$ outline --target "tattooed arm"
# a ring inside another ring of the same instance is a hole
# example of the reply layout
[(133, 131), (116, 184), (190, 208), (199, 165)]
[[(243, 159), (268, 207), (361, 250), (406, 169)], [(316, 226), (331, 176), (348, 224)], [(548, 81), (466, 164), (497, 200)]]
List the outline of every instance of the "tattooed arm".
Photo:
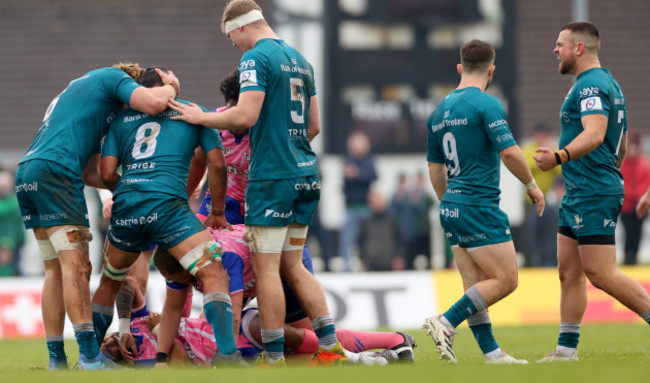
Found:
[(132, 364), (138, 353), (137, 347), (130, 331), (130, 321), (132, 308), (136, 308), (141, 307), (144, 302), (144, 298), (135, 279), (127, 276), (116, 298), (116, 303), (118, 314), (120, 337), (120, 350), (125, 361)]

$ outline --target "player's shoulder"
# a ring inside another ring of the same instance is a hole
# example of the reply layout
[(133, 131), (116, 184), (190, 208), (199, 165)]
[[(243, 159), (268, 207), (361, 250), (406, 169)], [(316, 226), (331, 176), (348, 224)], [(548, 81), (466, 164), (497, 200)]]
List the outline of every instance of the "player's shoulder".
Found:
[(594, 96), (600, 93), (606, 93), (611, 89), (614, 84), (617, 84), (616, 81), (608, 70), (603, 68), (592, 68), (578, 77), (574, 87), (575, 92), (582, 98), (587, 97)]

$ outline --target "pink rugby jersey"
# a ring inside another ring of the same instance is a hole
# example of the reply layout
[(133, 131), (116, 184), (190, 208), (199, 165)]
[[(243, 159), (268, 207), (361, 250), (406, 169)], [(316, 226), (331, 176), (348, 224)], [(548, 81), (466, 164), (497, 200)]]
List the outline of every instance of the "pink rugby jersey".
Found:
[(227, 192), (227, 196), (241, 202), (245, 202), (245, 192), (248, 185), (248, 180), (250, 161), (250, 135), (246, 134), (239, 136), (229, 131), (220, 131), (224, 149), (224, 154), (227, 167), (227, 175), (228, 181)]
[(245, 225), (232, 225), (233, 231), (208, 228), (214, 239), (220, 243), (223, 247), (224, 251), (222, 258), (223, 264), (227, 271), (230, 279), (230, 293), (233, 294), (242, 291), (244, 292), (244, 303), (256, 296), (255, 279), (250, 262), (250, 250), (248, 245), (243, 238), (245, 231)]

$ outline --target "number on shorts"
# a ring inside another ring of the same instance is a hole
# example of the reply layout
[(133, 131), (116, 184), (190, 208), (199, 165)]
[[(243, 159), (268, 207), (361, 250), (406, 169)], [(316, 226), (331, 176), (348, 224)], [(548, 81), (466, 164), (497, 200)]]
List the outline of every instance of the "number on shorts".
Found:
[(305, 115), (305, 103), (304, 96), (302, 90), (304, 84), (302, 78), (298, 78), (290, 77), (290, 93), (291, 101), (300, 101), (301, 105), (300, 111), (291, 110), (291, 118), (294, 123), (299, 124), (304, 124), (305, 122), (304, 113)]
[(143, 159), (151, 156), (154, 154), (157, 143), (156, 138), (160, 132), (161, 125), (155, 122), (150, 122), (142, 125), (138, 130), (136, 134), (136, 142), (134, 145), (132, 152), (132, 157), (135, 159)]
[(457, 176), (460, 172), (460, 166), (458, 158), (458, 154), (456, 146), (456, 141), (455, 136), (450, 132), (448, 132), (443, 135), (442, 141), (444, 154), (447, 160), (446, 164), (448, 172), (448, 176)]

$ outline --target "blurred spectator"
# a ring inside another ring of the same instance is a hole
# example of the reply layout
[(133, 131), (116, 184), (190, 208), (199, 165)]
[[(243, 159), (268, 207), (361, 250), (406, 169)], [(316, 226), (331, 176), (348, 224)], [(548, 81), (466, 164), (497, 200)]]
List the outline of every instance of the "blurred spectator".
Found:
[(369, 216), (364, 220), (360, 229), (360, 257), (367, 271), (377, 271), (400, 270), (405, 269), (405, 262), (403, 256), (404, 245), (400, 239), (400, 226), (388, 211), (386, 198), (380, 192), (370, 192), (369, 197), (369, 203), (371, 212)]
[[(551, 222), (547, 219), (541, 219), (537, 216), (536, 209), (536, 205), (533, 204), (524, 196), (526, 202), (525, 221), (524, 225), (526, 242), (525, 263), (526, 266), (543, 266), (540, 262), (544, 259), (549, 259), (549, 256), (556, 260), (555, 247), (557, 228), (557, 221)], [(526, 158), (527, 163), (536, 182), (542, 192), (546, 195), (554, 184), (557, 179), (561, 177), (561, 167), (557, 166), (546, 172), (542, 171), (535, 163), (533, 156), (537, 147), (542, 147), (557, 148), (557, 139), (551, 132), (547, 124), (542, 122), (538, 124), (534, 127), (532, 139), (523, 144), (521, 148)], [(545, 254), (546, 251), (550, 251), (551, 246), (554, 252), (551, 254)], [(549, 248), (548, 239), (552, 237), (552, 244)]]
[(431, 234), (430, 211), (434, 204), (433, 196), (429, 193), (430, 187), (430, 182), (423, 172), (418, 172), (416, 176), (415, 184), (410, 193), (410, 198), (413, 209), (415, 222), (415, 230), (414, 237), (408, 247), (407, 264), (407, 268), (414, 269), (414, 260), (417, 255), (424, 255), (428, 259), (430, 258), (431, 242)]
[(344, 181), (343, 185), (345, 200), (345, 221), (340, 233), (340, 240), (339, 255), (344, 259), (344, 270), (347, 272), (351, 271), (350, 260), (352, 249), (358, 246), (360, 228), (364, 220), (370, 216), (370, 210), (368, 204), (368, 195), (371, 185), (377, 178), (374, 159), (370, 154), (370, 141), (363, 132), (357, 131), (348, 136), (347, 146), (348, 154), (344, 157), (343, 164)]
[(629, 265), (637, 264), (637, 255), (642, 233), (643, 220), (638, 218), (636, 213), (635, 208), (641, 197), (650, 185), (650, 164), (643, 154), (641, 142), (643, 137), (638, 131), (630, 129), (627, 134), (627, 153), (620, 169), (624, 179), (625, 197), (621, 211), (621, 222), (623, 225), (625, 233), (624, 258), (624, 264)]
[(399, 225), (400, 242), (404, 245), (408, 265), (408, 257), (410, 253), (409, 249), (411, 244), (415, 239), (416, 219), (414, 206), (411, 200), (411, 191), (408, 184), (408, 180), (406, 175), (402, 173), (398, 175), (397, 187), (394, 194), (391, 199), (389, 206), (389, 210), (390, 214)]
[(15, 193), (14, 183), (15, 175), (7, 170), (0, 170), (0, 269), (1, 267), (0, 275), (20, 275), (20, 249), (23, 245), (25, 241), (25, 230), (22, 223), (22, 217)]

